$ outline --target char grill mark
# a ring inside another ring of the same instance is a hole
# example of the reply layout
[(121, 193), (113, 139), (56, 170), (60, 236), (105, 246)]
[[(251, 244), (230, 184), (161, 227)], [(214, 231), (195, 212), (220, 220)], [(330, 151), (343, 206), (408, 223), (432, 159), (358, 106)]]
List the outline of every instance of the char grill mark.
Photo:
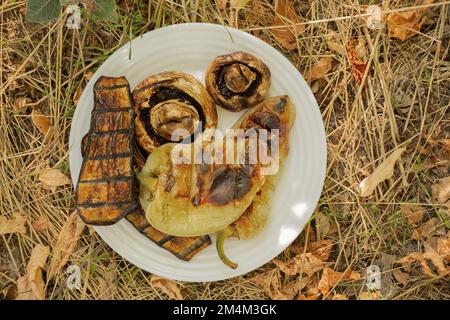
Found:
[(82, 145), (83, 162), (76, 191), (76, 201), (79, 213), (82, 219), (87, 223), (95, 225), (112, 225), (137, 207), (136, 194), (136, 183), (134, 178), (132, 154), (133, 154), (134, 114), (129, 86), (127, 80), (123, 77), (116, 78), (110, 77), (100, 77), (94, 86), (94, 106), (90, 129), (87, 135), (83, 138)]

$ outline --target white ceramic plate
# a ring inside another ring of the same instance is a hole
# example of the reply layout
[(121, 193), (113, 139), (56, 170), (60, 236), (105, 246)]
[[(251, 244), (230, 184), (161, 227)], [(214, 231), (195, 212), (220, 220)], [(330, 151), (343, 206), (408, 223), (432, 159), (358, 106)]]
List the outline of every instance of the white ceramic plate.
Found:
[[(230, 259), (238, 263), (239, 267), (233, 270), (225, 266), (217, 256), (215, 245), (211, 245), (188, 262), (180, 260), (167, 251), (159, 247), (141, 234), (125, 219), (112, 226), (94, 228), (109, 246), (127, 260), (146, 271), (176, 280), (201, 282), (220, 280), (244, 274), (265, 264), (282, 252), (301, 232), (316, 206), (322, 190), (326, 166), (326, 148), (324, 127), (317, 103), (309, 87), (295, 67), (278, 51), (266, 43), (247, 33), (219, 25), (194, 23), (174, 25), (149, 32), (131, 42), (132, 58), (129, 59), (130, 44), (124, 45), (102, 64), (89, 82), (80, 99), (73, 118), (69, 140), (71, 177), (76, 186), (82, 161), (80, 146), (82, 137), (89, 129), (91, 111), (93, 107), (93, 84), (100, 75), (115, 76), (126, 76), (132, 89), (141, 81), (150, 75), (164, 71), (173, 71), (177, 70), (189, 72), (204, 83), (204, 73), (211, 60), (216, 56), (240, 50), (246, 51), (260, 57), (270, 68), (272, 75), (272, 83), (269, 96), (288, 94), (296, 108), (297, 114), (294, 127), (290, 137), (290, 152), (272, 200), (269, 221), (261, 233), (251, 240), (226, 240), (225, 249)], [(232, 113), (219, 108), (219, 129), (230, 128), (241, 113)]]

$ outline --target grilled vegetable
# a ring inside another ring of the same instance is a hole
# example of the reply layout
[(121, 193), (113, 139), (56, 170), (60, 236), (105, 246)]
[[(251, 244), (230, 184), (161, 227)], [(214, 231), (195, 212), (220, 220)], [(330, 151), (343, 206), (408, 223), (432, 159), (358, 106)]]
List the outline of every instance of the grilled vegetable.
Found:
[(216, 57), (210, 64), (206, 73), (205, 83), (208, 91), (216, 103), (230, 111), (239, 111), (249, 107), (261, 101), (265, 96), (269, 89), (271, 81), (271, 76), (270, 71), (266, 64), (258, 58), (248, 53), (240, 51)]
[[(210, 163), (203, 162), (199, 164), (191, 163), (174, 163), (175, 144), (167, 144), (155, 150), (148, 159), (145, 166), (138, 176), (140, 183), (140, 202), (146, 214), (146, 218), (155, 228), (166, 233), (181, 236), (193, 236), (206, 234), (218, 231), (226, 227), (239, 218), (250, 205), (264, 183), (266, 178), (263, 170), (269, 169), (273, 162), (251, 164), (247, 162), (242, 165), (235, 160), (231, 164), (214, 162)], [(293, 121), (293, 109), (287, 96), (281, 96), (267, 99), (246, 113), (238, 122), (235, 128), (246, 129), (277, 129), (279, 133), (277, 148), (271, 151), (271, 156), (275, 161), (278, 156), (285, 156), (288, 151), (288, 139), (289, 129)], [(212, 160), (223, 143), (223, 154), (227, 154), (230, 148), (234, 151), (235, 145), (226, 143), (227, 139), (219, 141), (215, 141), (203, 147), (203, 161), (207, 154)], [(190, 152), (196, 155), (195, 144), (183, 146)], [(249, 145), (247, 144), (241, 155), (237, 154), (236, 157), (242, 156), (247, 159)], [(268, 139), (274, 138), (269, 135)]]
[(137, 165), (141, 169), (148, 155), (159, 146), (169, 142), (178, 142), (195, 134), (201, 133), (203, 129), (215, 128), (217, 124), (217, 113), (215, 104), (202, 84), (191, 75), (181, 72), (164, 72), (147, 78), (138, 85), (133, 92), (135, 110), (137, 115), (135, 120), (136, 130), (135, 136), (138, 145), (135, 156)]
[(114, 78), (101, 76), (94, 85), (94, 105), (89, 133), (83, 140), (82, 146), (83, 152), (83, 160), (76, 192), (76, 202), (79, 214), (86, 223), (94, 225), (112, 225), (138, 206), (135, 176), (132, 169), (132, 142), (134, 130), (133, 120), (134, 114), (128, 81), (123, 77)]
[[(268, 133), (265, 135), (268, 157), (274, 161), (263, 162), (260, 153), (255, 164), (249, 161), (250, 142), (244, 144), (243, 148), (239, 149), (233, 144), (227, 144), (227, 138), (204, 145), (200, 150), (203, 154), (203, 162), (199, 164), (191, 163), (177, 163), (173, 158), (177, 153), (176, 144), (167, 144), (155, 150), (150, 156), (138, 177), (140, 184), (140, 202), (145, 211), (147, 220), (157, 229), (166, 233), (181, 236), (192, 236), (218, 232), (217, 248), (222, 261), (231, 267), (237, 266), (226, 257), (223, 248), (224, 239), (233, 234), (245, 238), (256, 234), (264, 225), (267, 219), (269, 195), (271, 191), (274, 177), (265, 175), (276, 174), (272, 167), (275, 162), (275, 170), (289, 152), (289, 132), (294, 120), (295, 112), (287, 96), (280, 96), (266, 99), (243, 115), (234, 126), (235, 129), (242, 129), (246, 132)], [(207, 159), (214, 159), (218, 151), (227, 154), (231, 151), (235, 158), (240, 156), (246, 160), (243, 164), (235, 161), (230, 164), (211, 161), (205, 162), (205, 154)], [(195, 144), (185, 145), (192, 160), (198, 152)], [(270, 182), (265, 185), (267, 178)]]
[(150, 226), (150, 225), (147, 221), (141, 208), (139, 208), (126, 216), (126, 218), (134, 227), (159, 246), (167, 250), (179, 258), (188, 261), (196, 254), (211, 244), (211, 240), (208, 235), (196, 237), (176, 237), (165, 234)]
[(264, 177), (259, 174), (259, 167), (249, 168), (243, 166), (222, 164), (218, 165), (210, 164), (174, 164), (171, 157), (175, 144), (167, 144), (155, 150), (149, 157), (143, 169), (138, 176), (140, 183), (140, 196), (141, 204), (151, 225), (163, 232), (179, 236), (192, 236), (203, 235), (223, 229), (239, 217), (251, 203), (256, 193), (264, 182)]

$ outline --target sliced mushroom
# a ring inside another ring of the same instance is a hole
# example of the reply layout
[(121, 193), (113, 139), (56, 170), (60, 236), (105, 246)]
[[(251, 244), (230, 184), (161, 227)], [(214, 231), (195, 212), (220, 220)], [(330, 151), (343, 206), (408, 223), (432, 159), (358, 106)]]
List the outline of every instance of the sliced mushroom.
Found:
[(217, 127), (217, 112), (214, 102), (202, 84), (191, 75), (181, 72), (164, 72), (148, 77), (138, 85), (133, 92), (135, 110), (137, 115), (135, 119), (135, 137), (138, 147), (135, 152), (137, 167), (141, 169), (145, 161), (138, 161), (147, 158), (150, 153), (163, 144), (171, 142), (178, 142), (184, 139), (192, 137), (203, 130)]
[(266, 64), (258, 58), (248, 53), (242, 51), (216, 57), (209, 66), (205, 77), (206, 88), (216, 103), (230, 111), (239, 111), (249, 107), (261, 101), (266, 95), (269, 89), (271, 81), (271, 76), (270, 71)]

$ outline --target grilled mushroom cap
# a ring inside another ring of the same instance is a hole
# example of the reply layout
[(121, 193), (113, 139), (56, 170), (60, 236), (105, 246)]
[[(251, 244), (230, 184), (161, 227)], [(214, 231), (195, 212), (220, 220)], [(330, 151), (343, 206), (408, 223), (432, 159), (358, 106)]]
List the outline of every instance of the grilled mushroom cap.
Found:
[(135, 156), (137, 167), (141, 169), (148, 155), (161, 145), (171, 142), (178, 142), (199, 133), (203, 130), (209, 128), (215, 128), (217, 124), (217, 111), (213, 101), (204, 87), (197, 79), (190, 75), (182, 72), (163, 72), (147, 78), (137, 85), (133, 93), (136, 114), (135, 123), (135, 137), (136, 141)]
[(249, 107), (261, 101), (265, 96), (269, 89), (271, 81), (271, 76), (270, 71), (266, 64), (258, 58), (248, 53), (239, 51), (229, 54), (216, 57), (210, 64), (206, 73), (206, 88), (216, 103), (230, 111), (239, 111)]

